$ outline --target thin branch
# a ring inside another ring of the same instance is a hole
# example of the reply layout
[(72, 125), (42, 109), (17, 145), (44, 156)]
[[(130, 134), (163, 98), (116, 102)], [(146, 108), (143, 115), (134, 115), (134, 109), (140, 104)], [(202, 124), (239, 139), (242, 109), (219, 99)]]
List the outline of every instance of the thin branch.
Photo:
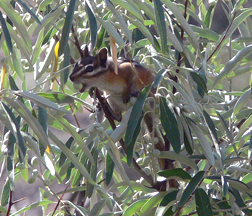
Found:
[(12, 199), (13, 191), (10, 190), (9, 202), (8, 209), (6, 215), (7, 216), (9, 216), (10, 215), (10, 211), (13, 204)]
[[(56, 205), (52, 214), (52, 216), (53, 216), (56, 211), (58, 207), (60, 202), (61, 202), (65, 205), (63, 201), (62, 200), (63, 197), (66, 191), (70, 184), (70, 182), (69, 182), (65, 189), (60, 197), (56, 196), (58, 199), (57, 205)], [(65, 208), (65, 209), (69, 215), (70, 215), (70, 214), (69, 210)]]
[(73, 24), (71, 29), (75, 42), (74, 43), (76, 46), (80, 54), (81, 58), (85, 57), (83, 56), (83, 52), (82, 52), (80, 44), (74, 29), (74, 28)]
[[(234, 20), (236, 16), (236, 11), (235, 11), (234, 15), (225, 33), (223, 37), (219, 43), (216, 47), (215, 49), (212, 53), (207, 59), (207, 63), (217, 51), (218, 50), (225, 39), (226, 38), (228, 31), (229, 33), (230, 28), (233, 23)], [(197, 70), (199, 71), (203, 68), (201, 67)]]
[(174, 19), (175, 18), (171, 16), (166, 8), (163, 6), (163, 8), (166, 12), (168, 15), (177, 26), (181, 29), (182, 29), (181, 25)]
[[(173, 19), (174, 18), (170, 16), (166, 9), (165, 9), (167, 13), (177, 25), (181, 30), (181, 35), (180, 33), (181, 41), (183, 44), (184, 34), (184, 29)], [(176, 73), (179, 73), (179, 68), (181, 65), (183, 58), (181, 54), (181, 53), (178, 54), (177, 65), (178, 69), (176, 69)], [(187, 11), (188, 5), (189, 0), (186, 0), (185, 5), (184, 16), (186, 19), (187, 15)], [(175, 76), (171, 76), (171, 79), (175, 82), (177, 83), (178, 81), (178, 79), (176, 75)], [(173, 94), (177, 92), (175, 91), (177, 91), (175, 87), (173, 85)]]
[[(95, 92), (96, 96), (101, 105), (104, 112), (105, 116), (108, 120), (113, 130), (117, 129), (114, 121), (112, 117), (111, 118), (111, 113), (110, 113), (108, 108), (109, 104), (107, 102), (100, 94), (99, 90), (96, 87)], [(137, 163), (135, 159), (133, 157), (133, 165), (137, 172), (153, 187), (156, 188), (153, 181), (152, 177), (151, 177), (145, 173)], [(119, 142), (125, 153), (126, 153), (126, 149), (125, 144), (123, 139), (120, 139)]]

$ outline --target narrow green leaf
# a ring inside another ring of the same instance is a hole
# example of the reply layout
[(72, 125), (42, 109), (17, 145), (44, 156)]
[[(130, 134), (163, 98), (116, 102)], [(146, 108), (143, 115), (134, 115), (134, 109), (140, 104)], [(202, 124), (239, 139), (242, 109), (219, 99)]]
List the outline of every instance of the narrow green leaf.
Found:
[(95, 19), (94, 13), (92, 9), (91, 4), (90, 5), (89, 1), (85, 1), (85, 9), (87, 13), (89, 22), (90, 30), (91, 44), (92, 48), (94, 48), (96, 44), (97, 38), (97, 28), (98, 30), (97, 24), (96, 17)]
[(201, 188), (197, 188), (195, 191), (195, 197), (197, 213), (199, 215), (209, 216), (213, 216), (212, 206), (210, 202), (209, 198), (205, 191)]
[(148, 16), (151, 20), (155, 21), (155, 19), (153, 7), (150, 7), (149, 4), (140, 0), (134, 0), (134, 1), (137, 5), (140, 10), (144, 11), (145, 15), (147, 15), (147, 18)]
[(62, 87), (64, 88), (64, 87), (67, 82), (69, 76), (70, 70), (70, 66), (69, 68), (70, 62), (70, 57), (71, 59), (69, 44), (67, 44), (65, 49), (64, 52), (63, 68), (65, 68), (63, 72), (61, 73), (60, 74), (60, 79)]
[(185, 189), (181, 197), (179, 205), (182, 206), (184, 205), (192, 194), (201, 182), (204, 176), (205, 172), (206, 171), (199, 171), (191, 180)]
[[(225, 40), (229, 40), (232, 35), (236, 29), (240, 26), (240, 24), (246, 20), (252, 13), (252, 9), (250, 8), (246, 8), (246, 9), (244, 8), (240, 14), (235, 18), (227, 34), (226, 33), (226, 38)], [(223, 45), (224, 44), (226, 44), (224, 40)]]
[(90, 215), (90, 211), (89, 211), (83, 207), (82, 207), (71, 202), (67, 200), (64, 200), (64, 202), (68, 204), (70, 206), (76, 210), (76, 212), (80, 213), (78, 214), (83, 216)]
[(223, 194), (224, 198), (226, 196), (229, 188), (229, 183), (228, 185), (227, 177), (225, 176), (221, 176), (221, 181)]
[(113, 2), (120, 5), (128, 11), (130, 12), (130, 16), (133, 16), (138, 20), (142, 22), (144, 21), (143, 17), (140, 11), (141, 10), (138, 10), (129, 2), (125, 0), (119, 0), (121, 1), (113, 0), (111, 1)]
[(106, 185), (110, 185), (109, 184), (113, 176), (114, 167), (115, 165), (110, 155), (107, 153), (106, 160)]
[(3, 31), (5, 37), (6, 43), (8, 48), (11, 53), (13, 52), (13, 49), (11, 37), (5, 21), (3, 17), (1, 10), (0, 13), (0, 20)]
[(139, 29), (146, 38), (150, 41), (153, 46), (154, 46), (155, 42), (154, 44), (154, 40), (153, 36), (146, 26), (138, 20), (132, 18), (128, 16), (126, 17)]
[(22, 20), (22, 19), (17, 12), (11, 5), (9, 0), (1, 0), (0, 3), (0, 8), (3, 9), (8, 16), (8, 17), (16, 28), (17, 28), (24, 42), (27, 47), (27, 48), (30, 52), (32, 50), (32, 46), (30, 38), (26, 28)]
[(197, 37), (196, 38), (195, 34), (190, 26), (175, 3), (169, 0), (163, 0), (163, 3), (172, 11), (174, 15), (177, 19), (179, 22), (179, 23), (187, 33), (189, 37), (190, 41), (191, 39), (192, 44), (196, 50), (199, 48), (199, 45)]
[(66, 45), (68, 44), (69, 34), (72, 27), (72, 24), (75, 10), (76, 0), (71, 0), (69, 4), (69, 6), (67, 10), (66, 15), (65, 22), (62, 30), (62, 34), (59, 47), (58, 55), (61, 56), (64, 52)]
[[(24, 45), (25, 43), (19, 35), (17, 29), (13, 28), (10, 24), (7, 23), (7, 26), (9, 30), (10, 36), (11, 34), (12, 42), (13, 40), (16, 44), (16, 47), (18, 47), (18, 49), (16, 48), (14, 49), (12, 54), (15, 55), (13, 56), (11, 56), (14, 64), (14, 59), (19, 59), (19, 62), (21, 58), (20, 53), (20, 58), (18, 57), (16, 57), (17, 53), (20, 52), (22, 53), (28, 62), (30, 68), (32, 68), (33, 67), (30, 59), (31, 57), (31, 52), (26, 45), (25, 47)], [(14, 66), (17, 71), (17, 67), (15, 64)], [(20, 69), (19, 69), (19, 71), (23, 71)], [(19, 76), (21, 76), (20, 73)]]
[(55, 28), (53, 27), (49, 30), (48, 30), (44, 37), (42, 44), (42, 46), (46, 44), (53, 35), (52, 34), (54, 30), (55, 32)]
[(155, 78), (153, 85), (154, 88), (157, 88), (164, 76), (166, 72), (166, 70), (162, 68), (162, 69), (159, 70)]
[(215, 111), (216, 112), (218, 117), (219, 117), (221, 123), (224, 128), (224, 129), (226, 132), (227, 137), (228, 137), (231, 142), (233, 141), (233, 136), (231, 134), (231, 132), (230, 132), (226, 123), (222, 116), (221, 116), (219, 112)]
[(250, 152), (252, 149), (252, 130), (250, 134), (250, 139), (249, 146)]
[(72, 126), (66, 119), (60, 116), (55, 116), (50, 113), (47, 113), (56, 120), (57, 120), (59, 125), (60, 123), (64, 128), (67, 131), (72, 135), (80, 147), (85, 153), (91, 162), (93, 164), (94, 164), (94, 160), (90, 151), (88, 147), (81, 137)]
[(10, 98), (4, 97), (4, 100), (17, 112), (18, 112), (21, 117), (26, 121), (36, 134), (41, 141), (43, 141), (43, 144), (45, 148), (48, 146), (49, 146), (49, 141), (43, 129), (37, 120), (31, 113), (28, 109), (23, 103), (18, 100), (14, 101), (14, 100)]
[(170, 42), (178, 52), (184, 52), (185, 48), (184, 50), (183, 46), (180, 41), (172, 31), (168, 28), (166, 29), (167, 35), (169, 39), (168, 43)]
[(160, 203), (160, 205), (157, 209), (155, 213), (155, 216), (168, 215), (166, 216), (171, 215), (172, 215), (174, 214), (169, 214), (170, 212), (170, 208), (172, 208), (177, 198), (178, 190), (174, 190), (170, 192), (166, 195), (165, 196)]
[(53, 38), (50, 40), (50, 44), (48, 48), (47, 49), (46, 55), (44, 60), (43, 63), (41, 63), (40, 67), (37, 73), (37, 70), (35, 76), (34, 74), (35, 80), (37, 80), (42, 77), (42, 76), (48, 69), (49, 68), (53, 58), (54, 53), (54, 49), (56, 44), (55, 40)]
[(10, 183), (8, 178), (7, 182), (6, 180), (2, 190), (1, 197), (1, 206), (4, 206), (8, 204), (9, 203), (10, 187)]
[[(140, 132), (141, 128), (141, 125), (142, 115), (138, 121), (138, 124), (137, 124), (134, 132), (129, 144), (126, 146), (127, 158), (128, 165), (132, 164), (131, 163), (131, 161), (133, 157), (133, 152), (135, 143), (138, 136)], [(128, 124), (127, 129), (129, 126)]]
[(159, 61), (163, 63), (167, 66), (172, 66), (176, 67), (176, 63), (167, 57), (166, 56), (158, 55), (153, 54), (152, 56), (153, 58), (158, 60)]
[(207, 11), (207, 14), (206, 14), (204, 22), (208, 28), (210, 28), (211, 22), (211, 14), (215, 6), (215, 4), (211, 4), (213, 5), (210, 5)]
[[(39, 106), (38, 107), (38, 121), (44, 130), (47, 136), (48, 133), (47, 122), (47, 114), (46, 110)], [(40, 142), (39, 143), (39, 147), (41, 156), (43, 156), (46, 149), (45, 149), (44, 145)]]
[(32, 93), (25, 91), (18, 91), (20, 92), (16, 92), (16, 94), (28, 99), (32, 101), (38, 105), (44, 108), (44, 109), (49, 108), (65, 113), (70, 113), (67, 110), (59, 106), (58, 104), (54, 103), (47, 99), (39, 96), (33, 93)]
[(206, 94), (208, 92), (207, 88), (206, 83), (204, 80), (198, 73), (194, 72), (190, 72), (190, 74), (195, 82), (196, 82), (199, 87), (203, 89)]
[(13, 126), (14, 126), (11, 121), (11, 120), (8, 115), (3, 115), (2, 111), (1, 113), (0, 111), (0, 119), (1, 121), (7, 129), (6, 130), (6, 131), (10, 130), (10, 132), (14, 134), (14, 130)]
[(98, 16), (96, 16), (96, 18), (106, 30), (115, 40), (116, 42), (119, 46), (119, 47), (123, 47), (124, 45), (124, 41), (122, 37), (118, 34), (117, 30), (112, 24), (112, 23), (106, 20), (104, 20)]
[(250, 216), (252, 215), (250, 210), (249, 209), (249, 208), (244, 201), (240, 193), (236, 188), (232, 188), (232, 191), (234, 196), (236, 200), (235, 201), (238, 206), (239, 207), (240, 207), (243, 212), (244, 212), (246, 216)]
[(201, 147), (202, 145), (202, 150), (204, 155), (207, 159), (208, 161), (211, 165), (215, 165), (215, 160), (212, 149), (212, 145), (211, 144), (208, 140), (205, 135), (199, 127), (193, 122), (188, 122), (190, 123), (190, 127), (195, 134), (196, 134), (198, 140), (199, 140)]
[[(97, 166), (98, 156), (98, 152), (97, 148), (96, 150), (92, 149), (94, 150), (92, 151), (95, 164), (92, 165), (90, 162), (91, 167), (90, 170), (90, 175), (93, 180), (96, 181), (97, 173)], [(88, 182), (87, 181), (87, 186), (86, 193), (88, 198), (92, 198), (91, 197), (95, 188), (93, 184), (91, 184)]]
[(21, 79), (23, 81), (24, 81), (24, 77), (23, 68), (21, 66), (21, 56), (18, 56), (17, 52), (18, 53), (20, 54), (20, 51), (19, 50), (14, 48), (14, 49), (11, 56), (12, 57), (13, 65), (15, 69), (16, 72)]
[(24, 158), (26, 154), (26, 147), (22, 136), (20, 132), (19, 122), (17, 120), (12, 111), (6, 104), (2, 103), (3, 106), (6, 113), (9, 117), (13, 123), (14, 125), (13, 130), (14, 128), (14, 134), (17, 139), (17, 141), (19, 149), (19, 157), (21, 164), (24, 160)]
[(209, 128), (214, 136), (215, 140), (218, 142), (218, 136), (216, 131), (215, 126), (212, 120), (208, 114), (205, 110), (203, 110), (203, 114), (206, 121), (209, 127)]
[(235, 116), (233, 115), (237, 115), (237, 113), (248, 103), (252, 101), (251, 97), (252, 93), (251, 95), (252, 91), (252, 88), (250, 88), (245, 92), (244, 92), (240, 98), (239, 98), (234, 107), (233, 114), (232, 118), (233, 117)]
[(220, 82), (231, 72), (232, 72), (235, 66), (249, 55), (252, 51), (252, 45), (249, 45), (241, 50), (230, 60), (228, 62), (222, 70), (215, 80), (213, 84), (213, 88)]
[(101, 211), (104, 207), (106, 203), (106, 199), (102, 199), (97, 202), (95, 204), (92, 209), (88, 215), (91, 216), (99, 216)]
[(172, 109), (168, 104), (167, 106), (167, 101), (165, 97), (160, 97), (160, 108), (161, 122), (164, 129), (169, 140), (170, 141), (173, 148), (176, 153), (179, 154), (181, 149), (180, 136), (178, 125), (177, 121), (173, 113)]
[(236, 141), (240, 140), (241, 137), (245, 132), (246, 131), (251, 127), (252, 121), (252, 115), (250, 115), (245, 121), (240, 128), (238, 133), (235, 138), (234, 141)]
[(27, 5), (25, 5), (27, 4), (22, 1), (21, 0), (17, 0), (18, 3), (32, 16), (30, 17), (33, 17), (36, 22), (41, 25), (41, 22), (40, 21), (34, 12), (31, 10), (30, 9)]
[[(81, 180), (82, 178), (83, 180), (83, 176), (79, 170), (73, 169), (75, 170), (72, 170), (70, 174), (72, 175), (70, 176), (71, 182), (71, 186), (73, 187), (77, 187), (79, 184)], [(74, 164), (72, 163), (73, 165), (71, 167), (70, 166), (68, 170), (70, 171), (72, 167), (73, 168), (74, 168)], [(88, 169), (87, 172), (89, 172)]]
[(39, 33), (39, 34), (37, 38), (37, 40), (34, 46), (32, 55), (30, 56), (32, 56), (31, 59), (32, 65), (34, 65), (38, 60), (42, 51), (42, 45), (44, 37), (44, 29), (42, 29)]
[(88, 181), (92, 184), (96, 185), (96, 184), (93, 180), (85, 167), (79, 160), (72, 151), (69, 151), (69, 147), (68, 149), (63, 143), (59, 141), (57, 137), (49, 130), (48, 133), (50, 137), (53, 141), (61, 150), (67, 157), (75, 166), (79, 171), (86, 179)]
[(122, 29), (125, 33), (128, 40), (132, 43), (132, 32), (130, 31), (129, 30), (128, 26), (122, 16), (121, 12), (119, 10), (115, 9), (114, 5), (110, 2), (109, 1), (108, 6), (109, 8), (116, 18), (117, 20), (120, 24)]
[(41, 97), (45, 98), (53, 102), (58, 104), (67, 103), (73, 103), (74, 101), (73, 97), (70, 96), (66, 94), (57, 92), (54, 92), (50, 93), (38, 93), (37, 95)]
[(198, 168), (195, 162), (191, 159), (187, 157), (186, 157), (182, 154), (177, 154), (173, 151), (161, 151), (159, 156), (157, 157), (160, 158), (167, 158), (173, 160), (179, 161), (179, 162), (191, 167), (196, 170), (198, 170)]
[(102, 26), (101, 27), (97, 37), (96, 48), (99, 49), (100, 49), (103, 43), (104, 36), (106, 32), (105, 28)]
[(160, 0), (155, 0), (154, 3), (155, 14), (157, 27), (158, 28), (161, 41), (161, 49), (164, 54), (167, 52), (167, 38), (166, 23), (163, 9), (162, 4)]
[(2, 213), (7, 214), (7, 209), (2, 206), (0, 206), (0, 212), (4, 212)]
[(32, 36), (36, 36), (41, 30), (43, 28), (53, 19), (58, 17), (60, 14), (62, 10), (65, 6), (65, 4), (61, 4), (63, 5), (60, 5), (57, 9), (53, 10), (44, 17), (41, 21), (41, 25), (38, 25), (34, 31), (32, 35)]
[(143, 89), (137, 98), (137, 100), (134, 105), (128, 122), (125, 137), (125, 144), (127, 151), (127, 158), (128, 164), (131, 164), (131, 160), (133, 156), (133, 149), (132, 142), (131, 142), (135, 134), (135, 132), (138, 127), (140, 118), (141, 118), (142, 114), (143, 105), (148, 94), (149, 94), (151, 88), (151, 84)]
[(191, 131), (186, 121), (186, 125), (183, 125), (184, 129), (184, 142), (185, 148), (189, 155), (192, 155), (193, 154), (193, 150), (192, 148), (193, 144), (193, 140), (192, 136)]
[[(22, 170), (21, 169), (21, 174), (23, 179), (27, 182), (28, 182), (29, 176), (29, 171), (28, 167), (26, 167)], [(25, 164), (23, 165), (25, 166)]]
[(7, 145), (8, 152), (7, 153), (7, 166), (8, 174), (10, 189), (12, 191), (14, 191), (15, 185), (14, 172), (15, 174), (14, 165), (14, 155), (15, 151), (14, 146), (15, 148), (16, 139), (14, 135), (10, 132), (9, 137), (9, 139)]
[(171, 192), (170, 192), (164, 197), (160, 203), (160, 206), (164, 206), (168, 205), (171, 201), (176, 200), (177, 195), (178, 191), (179, 190), (175, 190)]
[(49, 204), (55, 203), (54, 204), (56, 203), (50, 200), (41, 200), (43, 201), (36, 202), (29, 205), (11, 214), (12, 216), (16, 215), (20, 215), (20, 214), (29, 210), (32, 209), (36, 208), (40, 206), (47, 206)]
[[(59, 167), (62, 167), (64, 164), (67, 158), (65, 154), (62, 152), (61, 152), (59, 160)], [(70, 137), (65, 144), (66, 147), (70, 149), (71, 146), (74, 140), (74, 138), (72, 137)]]
[(158, 175), (168, 178), (171, 177), (178, 177), (182, 179), (191, 179), (191, 178), (190, 174), (189, 174), (181, 168), (177, 168), (173, 169), (161, 171), (158, 172)]
[(138, 212), (142, 207), (148, 200), (149, 199), (142, 199), (138, 200), (133, 203), (124, 211), (123, 216), (131, 216)]
[(167, 193), (168, 192), (161, 193), (163, 192), (155, 192), (152, 194), (154, 194), (142, 207), (140, 210), (141, 213), (147, 212), (149, 210), (153, 208), (159, 204)]
[[(228, 176), (225, 176), (225, 177), (228, 181), (229, 185), (238, 190), (242, 192), (246, 192), (244, 193), (248, 192), (251, 193), (251, 190), (249, 186), (241, 181), (236, 179), (234, 179)], [(220, 181), (219, 182), (221, 181), (221, 177), (219, 176), (209, 176), (205, 178), (209, 179), (214, 180), (216, 181)]]
[(9, 80), (10, 86), (12, 90), (19, 90), (14, 80), (10, 74), (9, 76)]
[(196, 35), (200, 37), (205, 38), (211, 41), (218, 42), (219, 38), (220, 38), (219, 34), (218, 34), (214, 31), (209, 29), (199, 28), (201, 27), (191, 25), (192, 30), (194, 31)]
[(217, 206), (221, 209), (223, 209), (227, 211), (230, 211), (231, 213), (230, 209), (232, 208), (227, 200), (224, 198), (222, 200), (213, 198), (212, 199)]

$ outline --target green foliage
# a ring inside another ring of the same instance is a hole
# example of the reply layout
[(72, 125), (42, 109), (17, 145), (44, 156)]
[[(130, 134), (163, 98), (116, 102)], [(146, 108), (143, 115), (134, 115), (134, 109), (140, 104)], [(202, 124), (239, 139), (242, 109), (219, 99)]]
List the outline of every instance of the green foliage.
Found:
[[(252, 136), (251, 93), (252, 9), (247, 6), (246, 1), (213, 1), (129, 0), (93, 1), (71, 0), (59, 1), (45, 0), (0, 0), (1, 91), (0, 117), (3, 127), (0, 142), (1, 183), (0, 215), (29, 215), (32, 209), (42, 210), (44, 215), (138, 215), (251, 215), (251, 170)], [(88, 93), (76, 93), (72, 82), (68, 78), (74, 63), (83, 56), (82, 45), (90, 45), (93, 54), (103, 47), (109, 47), (109, 42), (115, 40), (118, 53), (123, 53), (156, 72), (157, 75), (152, 89), (157, 90), (148, 97), (151, 86), (144, 88), (135, 102), (131, 100), (133, 108), (125, 112), (121, 121), (115, 127), (106, 119), (98, 123), (99, 111), (89, 115), (90, 125), (81, 126), (84, 110), (94, 111), (96, 107), (87, 100)], [(13, 196), (21, 191), (20, 184), (21, 177), (23, 180), (22, 187), (36, 188), (38, 200), (16, 203)], [(217, 2), (225, 13), (228, 23), (221, 35), (212, 30), (214, 21), (217, 16)], [(152, 117), (155, 132), (147, 134), (143, 120), (147, 114)], [(165, 148), (160, 148), (157, 137), (163, 141)], [(63, 132), (64, 137), (54, 131)], [(39, 189), (35, 184), (42, 183)]]

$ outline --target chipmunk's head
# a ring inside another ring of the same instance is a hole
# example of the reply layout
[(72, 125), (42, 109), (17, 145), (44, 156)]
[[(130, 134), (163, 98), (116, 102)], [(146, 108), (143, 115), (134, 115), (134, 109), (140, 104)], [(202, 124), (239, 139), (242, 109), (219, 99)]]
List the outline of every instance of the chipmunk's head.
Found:
[(74, 68), (70, 76), (70, 80), (75, 83), (82, 83), (83, 86), (80, 92), (86, 91), (85, 90), (88, 85), (88, 81), (95, 77), (96, 77), (106, 72), (108, 66), (107, 61), (107, 48), (103, 48), (100, 50), (96, 56), (90, 56), (89, 51), (87, 45), (84, 50), (84, 58), (75, 64)]

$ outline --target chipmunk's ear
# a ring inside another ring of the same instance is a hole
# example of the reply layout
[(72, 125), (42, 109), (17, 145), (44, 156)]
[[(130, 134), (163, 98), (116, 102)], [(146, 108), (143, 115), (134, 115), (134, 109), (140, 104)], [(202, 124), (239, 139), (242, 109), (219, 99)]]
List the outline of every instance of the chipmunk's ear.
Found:
[(96, 57), (98, 61), (99, 61), (102, 66), (106, 67), (107, 58), (107, 54), (108, 52), (107, 48), (103, 47), (105, 48), (100, 49)]
[(84, 58), (85, 58), (89, 56), (90, 56), (88, 48), (88, 46), (86, 45), (83, 51)]

